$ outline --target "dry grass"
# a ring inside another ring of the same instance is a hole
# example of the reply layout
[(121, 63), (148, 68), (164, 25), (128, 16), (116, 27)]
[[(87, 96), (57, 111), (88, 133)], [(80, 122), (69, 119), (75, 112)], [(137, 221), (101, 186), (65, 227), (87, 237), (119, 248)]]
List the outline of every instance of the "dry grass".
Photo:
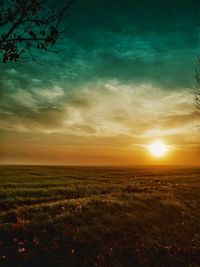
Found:
[(1, 222), (0, 227), (1, 241), (0, 239), (1, 262), (2, 266), (67, 267), (86, 267), (95, 266), (122, 267), (164, 266), (168, 267), (179, 266), (200, 266), (200, 169), (190, 168), (151, 167), (141, 168), (98, 168), (19, 166), (0, 166), (1, 173), (0, 204), (1, 209), (0, 218)]

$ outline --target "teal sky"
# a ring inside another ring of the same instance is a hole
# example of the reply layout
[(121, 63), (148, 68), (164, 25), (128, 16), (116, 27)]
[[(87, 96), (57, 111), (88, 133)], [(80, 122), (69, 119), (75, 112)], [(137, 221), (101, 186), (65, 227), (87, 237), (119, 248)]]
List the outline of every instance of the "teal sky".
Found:
[[(69, 11), (64, 22), (70, 26), (65, 39), (56, 46), (60, 51), (57, 55), (49, 53), (45, 55), (41, 53), (39, 54), (35, 50), (35, 55), (43, 66), (30, 63), (22, 64), (13, 64), (1, 65), (1, 69), (7, 69), (14, 68), (31, 77), (36, 77), (41, 80), (45, 85), (54, 82), (87, 82), (93, 79), (117, 79), (124, 82), (133, 82), (149, 81), (167, 87), (186, 87), (194, 85), (193, 75), (197, 57), (199, 53), (199, 38), (198, 38), (200, 22), (200, 5), (197, 0), (177, 0), (173, 1), (157, 0), (152, 1), (142, 0), (138, 1), (134, 0), (120, 1), (122, 0), (111, 0), (107, 1), (103, 0), (90, 1), (77, 0)], [(22, 77), (21, 81), (26, 88), (28, 82), (30, 89), (32, 85), (28, 76), (28, 80)]]
[[(173, 145), (198, 151), (200, 146), (198, 129), (199, 115), (194, 106), (194, 91), (195, 83), (194, 74), (199, 54), (200, 4), (198, 0), (176, 0), (172, 1), (160, 0), (149, 1), (145, 0), (95, 0), (77, 0), (69, 11), (63, 23), (70, 26), (65, 38), (57, 44), (58, 53), (44, 53), (33, 52), (40, 64), (29, 62), (0, 64), (1, 116), (3, 151), (2, 162), (37, 162), (36, 156), (27, 155), (25, 151), (16, 146), (16, 142), (30, 146), (36, 141), (35, 152), (40, 151), (44, 138), (49, 139), (50, 147), (56, 154), (59, 147), (64, 147), (67, 155), (69, 150), (76, 155), (71, 163), (85, 163), (81, 156), (85, 150), (102, 147), (108, 148), (107, 142), (112, 139), (110, 151), (116, 150), (125, 153), (124, 151), (132, 151), (132, 147), (139, 147), (155, 138), (163, 138)], [(49, 149), (38, 162), (45, 163), (54, 163), (54, 159), (48, 159)], [(102, 163), (110, 154), (95, 153)], [(58, 144), (51, 144), (57, 135), (62, 141)], [(68, 160), (64, 161), (62, 155), (62, 163), (68, 164)], [(42, 150), (47, 151), (47, 143)], [(92, 150), (88, 160), (88, 164), (92, 155)], [(78, 157), (77, 151), (81, 151)]]

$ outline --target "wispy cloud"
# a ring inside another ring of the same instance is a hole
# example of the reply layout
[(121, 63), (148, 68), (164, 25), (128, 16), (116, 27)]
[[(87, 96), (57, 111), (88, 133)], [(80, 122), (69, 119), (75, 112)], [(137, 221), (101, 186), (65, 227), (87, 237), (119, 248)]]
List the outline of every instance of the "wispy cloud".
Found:
[(183, 140), (186, 136), (196, 136), (196, 142), (199, 137), (197, 126), (200, 122), (200, 117), (197, 111), (195, 110), (193, 92), (190, 90), (167, 91), (149, 84), (123, 84), (115, 80), (109, 80), (106, 82), (98, 82), (86, 84), (83, 87), (69, 91), (65, 91), (64, 88), (56, 87), (29, 92), (25, 90), (18, 90), (12, 96), (12, 107), (8, 101), (8, 105), (3, 108), (7, 112), (2, 119), (2, 124), (5, 129), (16, 131), (21, 131), (47, 133), (54, 133), (88, 137), (92, 136), (97, 137), (127, 136), (137, 138), (149, 138), (163, 136), (167, 137), (172, 136), (182, 136)]

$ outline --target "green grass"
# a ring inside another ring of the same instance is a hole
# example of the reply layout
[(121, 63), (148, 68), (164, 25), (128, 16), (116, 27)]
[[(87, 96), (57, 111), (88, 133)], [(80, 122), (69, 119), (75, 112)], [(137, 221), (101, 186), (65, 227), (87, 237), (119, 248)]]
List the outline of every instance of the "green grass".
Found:
[(92, 266), (111, 267), (136, 267), (151, 266), (165, 267), (182, 266), (194, 267), (200, 266), (200, 169), (190, 168), (155, 167), (135, 168), (55, 167), (23, 166), (0, 166), (0, 206), (1, 210), (0, 217), (0, 266), (33, 267), (88, 267)]

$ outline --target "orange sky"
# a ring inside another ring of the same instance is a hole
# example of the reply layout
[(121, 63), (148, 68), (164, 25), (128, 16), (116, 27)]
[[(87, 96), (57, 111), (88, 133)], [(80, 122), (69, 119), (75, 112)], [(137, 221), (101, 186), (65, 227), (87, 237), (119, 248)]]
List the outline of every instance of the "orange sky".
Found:
[[(65, 110), (60, 114), (58, 118), (56, 113), (48, 113), (39, 118), (33, 123), (31, 119), (23, 120), (10, 117), (2, 124), (4, 129), (1, 133), (1, 163), (6, 164), (34, 164), (79, 165), (131, 165), (156, 164), (200, 165), (200, 132), (199, 128), (200, 122), (200, 115), (196, 109), (193, 100), (193, 94), (188, 90), (168, 92), (148, 84), (138, 85), (125, 85), (111, 81), (103, 85), (99, 88), (85, 87), (79, 90), (79, 96), (72, 92), (70, 98), (65, 98)], [(156, 158), (151, 155), (147, 149), (147, 145), (152, 143), (158, 139), (170, 146), (169, 152), (163, 158)], [(24, 105), (28, 105), (33, 102), (33, 99), (27, 97), (27, 91), (24, 99), (22, 94), (19, 100), (17, 94), (17, 101), (25, 101)], [(56, 87), (54, 91), (48, 91), (48, 99), (51, 95), (55, 96), (58, 89)], [(87, 105), (79, 104), (83, 99), (87, 99)], [(75, 98), (74, 102), (70, 99)]]

